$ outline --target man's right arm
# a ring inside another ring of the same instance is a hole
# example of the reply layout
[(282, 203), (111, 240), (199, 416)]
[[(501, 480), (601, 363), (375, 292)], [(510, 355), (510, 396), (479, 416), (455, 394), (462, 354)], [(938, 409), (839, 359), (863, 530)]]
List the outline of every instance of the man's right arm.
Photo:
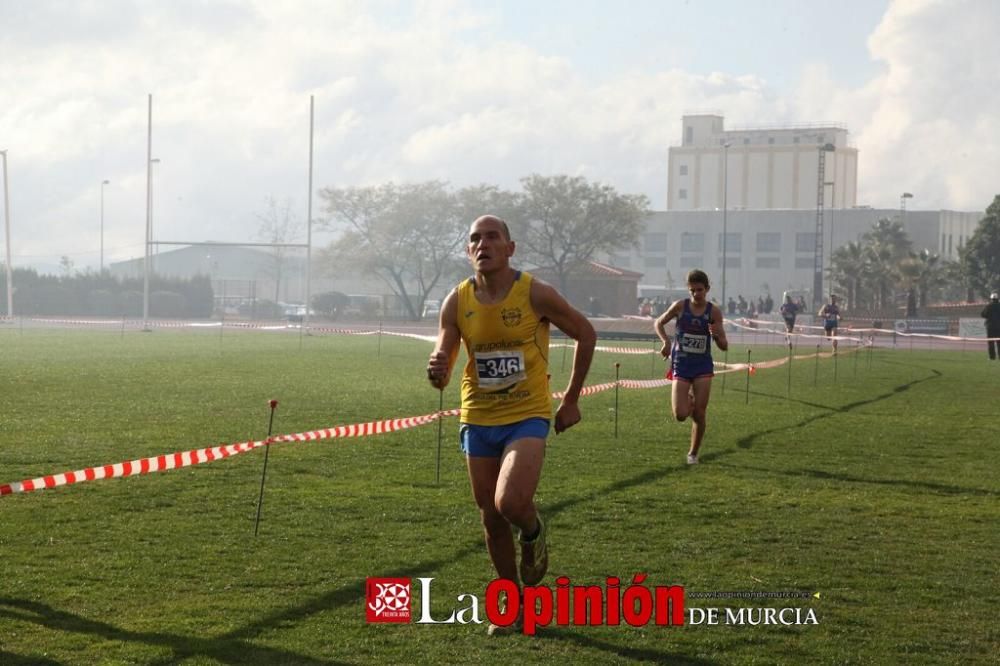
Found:
[(438, 338), (434, 349), (430, 356), (427, 367), (427, 377), (433, 387), (443, 390), (449, 382), (452, 369), (457, 358), (461, 336), (458, 326), (457, 314), (458, 310), (458, 297), (457, 290), (453, 290), (444, 300), (439, 317), (439, 329)]

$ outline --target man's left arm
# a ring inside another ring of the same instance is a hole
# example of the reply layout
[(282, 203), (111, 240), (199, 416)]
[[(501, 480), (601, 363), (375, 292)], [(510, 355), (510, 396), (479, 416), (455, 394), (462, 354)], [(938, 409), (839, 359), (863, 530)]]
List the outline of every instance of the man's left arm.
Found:
[(570, 380), (555, 418), (555, 432), (558, 434), (579, 422), (581, 418), (578, 402), (583, 385), (591, 364), (597, 337), (593, 326), (583, 314), (569, 304), (563, 296), (552, 286), (534, 279), (531, 288), (531, 300), (532, 306), (538, 315), (547, 319), (569, 337), (576, 341)]

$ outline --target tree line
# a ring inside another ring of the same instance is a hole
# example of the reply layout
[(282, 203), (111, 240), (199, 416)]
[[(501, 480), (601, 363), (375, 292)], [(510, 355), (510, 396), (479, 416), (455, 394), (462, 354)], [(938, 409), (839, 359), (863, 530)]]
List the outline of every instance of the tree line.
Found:
[[(101, 273), (89, 271), (58, 276), (39, 274), (33, 269), (14, 268), (12, 274), (14, 311), (20, 315), (138, 317), (143, 316), (143, 280), (139, 278), (118, 278), (105, 271)], [(190, 278), (173, 278), (154, 275), (150, 278), (149, 315), (156, 317), (187, 318), (208, 318), (213, 313), (213, 290), (208, 276), (197, 276)], [(6, 293), (6, 275), (0, 272), (0, 293)]]
[(950, 301), (971, 300), (1000, 289), (1000, 194), (987, 209), (986, 214), (966, 244), (959, 248), (957, 261), (947, 260), (928, 249), (915, 250), (900, 220), (881, 219), (857, 242), (850, 242), (833, 251), (829, 275), (837, 290), (845, 297), (851, 309), (886, 313), (901, 305), (896, 302), (897, 295), (906, 295), (908, 314), (939, 300)]
[(487, 211), (508, 221), (522, 261), (549, 269), (557, 276), (559, 289), (565, 293), (573, 268), (603, 252), (611, 252), (635, 245), (643, 229), (643, 220), (648, 214), (648, 200), (644, 195), (622, 194), (611, 186), (568, 175), (547, 176), (533, 175), (521, 179), (521, 190), (516, 192), (485, 184), (453, 190), (443, 181), (403, 184), (389, 183), (367, 187), (325, 188), (320, 193), (328, 217), (318, 226), (340, 232), (339, 238), (318, 255), (325, 275), (368, 274), (381, 278), (399, 298), (412, 318), (418, 319), (426, 298), (440, 285), (468, 272), (468, 263), (463, 254), (470, 221)]

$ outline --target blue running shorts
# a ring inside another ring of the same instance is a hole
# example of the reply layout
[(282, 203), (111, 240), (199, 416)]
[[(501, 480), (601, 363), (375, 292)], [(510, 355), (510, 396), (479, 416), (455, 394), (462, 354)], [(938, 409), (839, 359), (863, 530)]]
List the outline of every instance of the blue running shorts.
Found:
[(461, 449), (467, 456), (500, 458), (506, 447), (515, 441), (525, 438), (535, 438), (546, 439), (550, 426), (550, 420), (537, 417), (510, 424), (499, 426), (483, 426), (463, 423), (460, 427), (460, 435)]

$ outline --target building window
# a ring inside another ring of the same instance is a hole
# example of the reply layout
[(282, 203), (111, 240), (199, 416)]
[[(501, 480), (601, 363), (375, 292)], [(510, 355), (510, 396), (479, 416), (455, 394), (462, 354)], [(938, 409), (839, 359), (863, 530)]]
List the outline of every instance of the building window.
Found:
[(750, 143), (750, 139), (745, 137), (743, 141), (744, 145), (749, 145)]
[(781, 234), (776, 232), (757, 232), (756, 249), (758, 253), (763, 252), (780, 252), (781, 246)]
[(679, 175), (684, 176), (688, 175), (688, 166), (685, 164), (681, 164), (679, 167)]
[(765, 257), (758, 256), (756, 259), (756, 268), (767, 269), (776, 269), (780, 268), (780, 257), (765, 256)]
[[(742, 239), (742, 233), (726, 233), (726, 245), (725, 249), (727, 253), (733, 253), (737, 254), (741, 253)], [(723, 250), (723, 236), (720, 232), (718, 235), (718, 250), (721, 254)]]
[(643, 258), (643, 264), (645, 268), (664, 268), (666, 265), (666, 258), (661, 256), (654, 256), (652, 257), (648, 256)]
[(661, 254), (667, 251), (667, 233), (648, 233), (644, 235), (644, 251), (647, 253), (657, 253)]
[(693, 144), (694, 130), (693, 126), (687, 126), (685, 129), (685, 145), (689, 145)]
[(816, 244), (816, 234), (813, 232), (809, 232), (805, 233), (796, 233), (796, 252), (814, 252)]
[(953, 239), (953, 235), (949, 233), (948, 238), (948, 255), (952, 255)]
[(700, 253), (704, 252), (704, 233), (697, 233), (683, 232), (681, 238), (681, 252), (687, 252)]
[(683, 268), (698, 268), (704, 265), (703, 255), (681, 255), (680, 262), (680, 266)]
[(772, 146), (775, 142), (775, 140), (772, 136), (771, 138), (768, 138), (768, 144), (772, 144)]
[(678, 192), (678, 198), (681, 200), (686, 200), (687, 198), (687, 189), (683, 188), (680, 188)]
[[(726, 256), (726, 268), (741, 268), (741, 257), (732, 257)], [(723, 259), (720, 255), (717, 261), (719, 268), (722, 268), (723, 263)]]
[(800, 143), (800, 138), (798, 137), (794, 137), (793, 139), (793, 143), (796, 144)]
[(946, 244), (946, 235), (942, 233), (941, 240), (940, 252), (943, 253), (945, 252)]
[(804, 268), (813, 269), (814, 267), (814, 259), (811, 257), (797, 257), (795, 261), (795, 268), (798, 269), (806, 269)]

